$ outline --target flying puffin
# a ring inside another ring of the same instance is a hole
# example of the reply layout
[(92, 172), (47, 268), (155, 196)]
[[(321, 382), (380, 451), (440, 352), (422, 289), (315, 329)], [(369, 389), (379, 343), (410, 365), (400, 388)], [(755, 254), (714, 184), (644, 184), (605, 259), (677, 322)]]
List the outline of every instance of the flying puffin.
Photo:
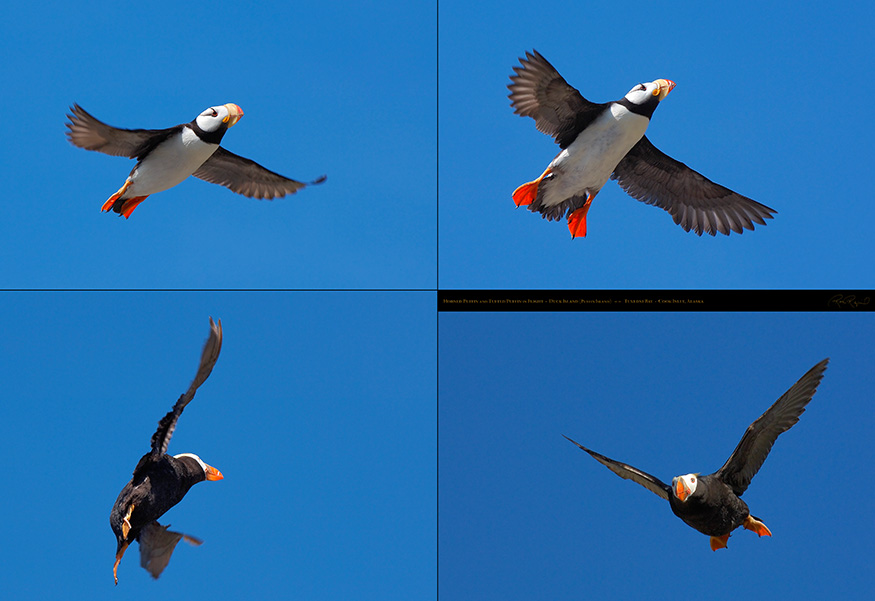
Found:
[(655, 477), (630, 465), (613, 460), (589, 449), (569, 438), (564, 437), (622, 478), (636, 482), (669, 502), (673, 513), (693, 528), (709, 536), (712, 551), (726, 547), (731, 532), (740, 526), (763, 536), (771, 536), (771, 532), (760, 519), (750, 515), (748, 505), (740, 498), (765, 460), (779, 434), (788, 430), (796, 423), (816, 391), (829, 361), (828, 357), (816, 365), (805, 374), (760, 417), (749, 426), (738, 445), (723, 466), (713, 474), (700, 476), (697, 472), (674, 477), (670, 487)]
[(166, 451), (177, 422), (185, 407), (193, 398), (197, 389), (209, 376), (218, 358), (222, 342), (221, 320), (216, 325), (210, 317), (211, 332), (203, 350), (199, 367), (194, 380), (187, 391), (177, 401), (171, 410), (161, 420), (151, 440), (151, 450), (139, 460), (131, 480), (121, 491), (110, 513), (110, 524), (117, 539), (117, 551), (113, 568), (114, 580), (118, 583), (117, 568), (129, 544), (136, 539), (139, 543), (141, 564), (154, 578), (158, 577), (166, 566), (179, 540), (184, 540), (198, 546), (203, 541), (187, 535), (170, 531), (156, 520), (180, 501), (194, 484), (205, 480), (214, 481), (223, 479), (221, 472), (205, 463), (195, 454), (187, 453), (171, 456)]
[[(70, 109), (67, 137), (71, 143), (81, 148), (98, 151), (111, 155), (134, 158), (138, 161), (122, 187), (103, 204), (102, 211), (112, 210), (128, 218), (137, 206), (149, 195), (166, 190), (178, 184), (191, 175), (209, 182), (225, 186), (234, 192), (251, 198), (272, 199), (294, 193), (308, 184), (290, 179), (268, 170), (253, 161), (234, 154), (219, 146), (224, 135), (244, 114), (238, 105), (229, 103), (208, 108), (189, 123), (157, 130), (115, 128), (98, 120), (76, 104)], [(323, 175), (309, 185), (322, 183), (327, 178)]]
[(540, 177), (517, 188), (512, 195), (515, 204), (541, 213), (543, 218), (557, 221), (566, 215), (572, 238), (586, 235), (586, 215), (592, 201), (609, 178), (615, 180), (632, 198), (665, 209), (685, 231), (715, 235), (754, 229), (754, 222), (763, 225), (776, 211), (711, 181), (690, 168), (659, 151), (644, 135), (655, 109), (676, 85), (672, 80), (662, 79), (636, 85), (621, 100), (600, 104), (590, 102), (566, 82), (553, 66), (534, 50), (514, 68), (509, 97), (515, 114), (534, 118), (538, 130), (554, 137), (561, 150)]

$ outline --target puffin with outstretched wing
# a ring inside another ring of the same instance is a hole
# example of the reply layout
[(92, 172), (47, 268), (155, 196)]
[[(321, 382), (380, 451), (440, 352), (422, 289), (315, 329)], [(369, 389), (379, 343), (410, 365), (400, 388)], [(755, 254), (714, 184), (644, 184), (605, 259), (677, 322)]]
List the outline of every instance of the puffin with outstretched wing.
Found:
[(609, 458), (585, 447), (566, 436), (564, 437), (622, 478), (634, 481), (669, 502), (672, 512), (693, 528), (709, 536), (712, 550), (726, 547), (731, 532), (740, 526), (755, 532), (760, 536), (771, 536), (771, 532), (761, 520), (751, 515), (747, 504), (740, 498), (765, 460), (778, 436), (796, 424), (815, 393), (829, 361), (828, 357), (810, 369), (760, 417), (749, 426), (736, 448), (722, 467), (713, 474), (700, 476), (697, 472), (674, 477), (671, 486), (635, 467)]
[(193, 399), (198, 388), (209, 376), (218, 358), (222, 343), (221, 319), (217, 324), (210, 318), (210, 335), (204, 347), (196, 376), (188, 389), (161, 420), (151, 440), (151, 450), (140, 459), (128, 484), (121, 491), (110, 513), (110, 524), (117, 539), (117, 549), (113, 571), (115, 581), (118, 585), (117, 568), (127, 548), (133, 540), (138, 540), (141, 557), (141, 564), (154, 578), (158, 577), (166, 566), (177, 543), (182, 539), (198, 546), (202, 541), (184, 534), (170, 531), (156, 520), (180, 501), (193, 485), (205, 480), (214, 481), (224, 479), (220, 471), (204, 462), (196, 454), (186, 453), (173, 456), (165, 454), (179, 418), (187, 404)]

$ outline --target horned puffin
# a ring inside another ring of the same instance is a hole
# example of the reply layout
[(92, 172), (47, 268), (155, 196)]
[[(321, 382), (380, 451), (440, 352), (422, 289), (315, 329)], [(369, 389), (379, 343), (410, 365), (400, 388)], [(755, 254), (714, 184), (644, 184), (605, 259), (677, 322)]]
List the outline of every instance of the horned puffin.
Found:
[(763, 536), (771, 536), (771, 532), (761, 520), (751, 515), (747, 504), (740, 498), (765, 460), (778, 436), (796, 424), (816, 391), (829, 361), (828, 357), (810, 369), (760, 417), (748, 427), (736, 448), (722, 467), (715, 473), (703, 476), (695, 472), (675, 477), (669, 486), (653, 476), (630, 465), (616, 461), (589, 449), (569, 438), (564, 437), (622, 478), (636, 482), (669, 502), (673, 513), (693, 528), (709, 536), (712, 551), (726, 547), (731, 532), (740, 526)]
[[(101, 122), (76, 104), (70, 109), (67, 137), (74, 146), (115, 156), (136, 158), (137, 162), (122, 187), (104, 203), (101, 210), (105, 212), (111, 210), (128, 218), (137, 206), (147, 197), (175, 186), (191, 175), (209, 182), (222, 185), (234, 192), (248, 197), (268, 200), (294, 193), (309, 184), (293, 180), (268, 170), (251, 160), (234, 154), (219, 146), (227, 130), (238, 122), (244, 113), (237, 104), (229, 103), (208, 108), (189, 123), (158, 130), (116, 128)], [(308, 185), (323, 183), (327, 177), (323, 175)]]
[(644, 135), (654, 111), (675, 86), (675, 81), (661, 79), (636, 85), (620, 100), (601, 104), (588, 101), (576, 89), (569, 85), (545, 58), (533, 50), (513, 68), (512, 83), (507, 86), (514, 113), (534, 119), (538, 130), (554, 137), (561, 150), (540, 177), (517, 188), (512, 195), (516, 206), (527, 206), (549, 220), (558, 220), (566, 216), (572, 238), (586, 235), (586, 215), (592, 201), (609, 178), (616, 180), (624, 191), (637, 200), (662, 208), (671, 214), (676, 224), (701, 236), (704, 231), (713, 236), (718, 232), (727, 235), (754, 229), (753, 222), (764, 225), (777, 211), (711, 181), (690, 168), (659, 151)]
[(156, 580), (167, 564), (179, 540), (184, 540), (197, 546), (203, 542), (191, 536), (169, 530), (156, 521), (182, 499), (193, 485), (204, 480), (216, 481), (224, 478), (219, 470), (207, 464), (195, 454), (185, 453), (173, 456), (165, 453), (179, 418), (187, 404), (192, 400), (198, 387), (208, 378), (219, 356), (222, 342), (221, 320), (217, 324), (210, 318), (210, 335), (204, 347), (196, 375), (188, 390), (178, 399), (173, 407), (160, 421), (151, 441), (151, 450), (139, 460), (130, 482), (121, 490), (110, 514), (110, 525), (117, 539), (117, 549), (113, 571), (115, 584), (118, 585), (117, 570), (120, 562), (131, 541), (138, 540), (142, 565)]

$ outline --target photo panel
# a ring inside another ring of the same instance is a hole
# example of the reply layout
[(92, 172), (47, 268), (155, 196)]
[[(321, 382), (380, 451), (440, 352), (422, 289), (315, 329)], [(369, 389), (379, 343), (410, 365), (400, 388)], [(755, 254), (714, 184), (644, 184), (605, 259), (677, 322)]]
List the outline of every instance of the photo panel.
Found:
[[(158, 595), (190, 599), (295, 597), (305, 599), (434, 599), (436, 587), (436, 429), (435, 425), (436, 349), (433, 293), (278, 293), (0, 292), (0, 352), (5, 395), (2, 411), (4, 506), (3, 539), (4, 591), (9, 598), (153, 599)], [(144, 454), (150, 453), (150, 439), (195, 376), (212, 317), (222, 328), (221, 349), (212, 371), (180, 415), (166, 452), (172, 456), (192, 452), (224, 475), (222, 480), (196, 483), (179, 503), (157, 519), (161, 525), (204, 542), (198, 547), (180, 542), (157, 582), (140, 565), (140, 545), (132, 541), (118, 567), (118, 584), (114, 587), (112, 570), (117, 541), (110, 524), (110, 511)]]
[[(444, 289), (824, 289), (875, 288), (875, 274), (863, 258), (874, 253), (869, 227), (875, 208), (858, 175), (869, 172), (870, 127), (860, 127), (866, 113), (842, 108), (860, 96), (861, 74), (869, 72), (871, 6), (773, 5), (744, 1), (730, 5), (667, 6), (650, 2), (558, 2), (536, 15), (530, 2), (441, 2), (439, 39), (440, 287)], [(647, 120), (644, 144), (625, 162), (627, 147), (641, 132), (648, 107), (639, 104), (660, 80), (676, 83)], [(587, 194), (595, 195), (586, 214), (587, 232), (572, 239), (567, 217), (584, 205)], [(538, 52), (560, 79), (539, 79), (548, 69), (533, 69), (528, 56)], [(513, 193), (543, 175), (540, 197)], [(767, 219), (733, 192), (776, 211)], [(729, 235), (708, 233), (718, 216)], [(544, 173), (561, 152), (567, 155), (551, 173)], [(758, 213), (765, 226), (750, 217)]]
[[(732, 599), (749, 596), (857, 596), (865, 587), (866, 550), (872, 530), (873, 499), (862, 491), (872, 447), (873, 416), (869, 391), (875, 386), (871, 366), (874, 321), (869, 313), (441, 313), (439, 328), (439, 588), (442, 599), (623, 598), (671, 598), (691, 583), (709, 583), (709, 599)], [(671, 486), (675, 475), (709, 475), (723, 467), (749, 426), (812, 368), (826, 358), (830, 360), (819, 387), (796, 425), (780, 435), (743, 497), (751, 514), (768, 526), (770, 538), (738, 527), (728, 540), (728, 548), (711, 551), (708, 538), (676, 517), (667, 501), (633, 480), (623, 480), (563, 436), (568, 437), (605, 457), (633, 466)]]
[[(99, 0), (67, 11), (47, 10), (41, 5), (21, 5), (8, 10), (0, 39), (4, 60), (4, 144), (0, 151), (4, 182), (0, 219), (0, 289), (434, 289), (436, 285), (436, 4), (388, 1), (375, 6), (330, 0), (317, 3), (263, 3), (244, 7), (222, 0), (199, 5), (161, 0), (120, 5)], [(144, 161), (135, 186), (118, 198), (119, 202), (147, 196), (127, 218), (101, 207), (124, 186), (137, 160)], [(75, 106), (113, 129), (93, 128), (106, 137), (68, 140), (66, 123), (81, 114)], [(201, 116), (201, 136), (191, 128), (186, 139), (119, 130), (160, 130), (197, 122)], [(220, 141), (208, 122), (211, 107), (224, 119), (226, 106), (236, 106), (243, 115), (222, 123), (227, 131)], [(196, 163), (219, 142), (219, 149), (195, 171)], [(297, 190), (291, 180), (306, 184), (324, 177), (326, 181)]]

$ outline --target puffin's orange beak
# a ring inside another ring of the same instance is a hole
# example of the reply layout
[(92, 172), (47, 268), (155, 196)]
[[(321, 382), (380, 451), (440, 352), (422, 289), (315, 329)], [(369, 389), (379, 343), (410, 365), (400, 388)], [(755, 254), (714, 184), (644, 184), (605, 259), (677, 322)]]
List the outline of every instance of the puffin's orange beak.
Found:
[(663, 79), (658, 79), (654, 81), (658, 86), (653, 93), (659, 101), (662, 101), (671, 91), (676, 85), (674, 81)]
[(211, 466), (206, 465), (206, 470), (205, 474), (206, 480), (211, 481), (215, 481), (222, 480), (223, 476), (221, 472), (217, 469)]
[(241, 108), (237, 105), (233, 103), (229, 103), (224, 105), (227, 110), (229, 114), (223, 121), (225, 123), (230, 127), (237, 123), (244, 113)]
[(685, 501), (689, 494), (682, 480), (678, 479), (676, 486), (676, 495), (681, 501)]

